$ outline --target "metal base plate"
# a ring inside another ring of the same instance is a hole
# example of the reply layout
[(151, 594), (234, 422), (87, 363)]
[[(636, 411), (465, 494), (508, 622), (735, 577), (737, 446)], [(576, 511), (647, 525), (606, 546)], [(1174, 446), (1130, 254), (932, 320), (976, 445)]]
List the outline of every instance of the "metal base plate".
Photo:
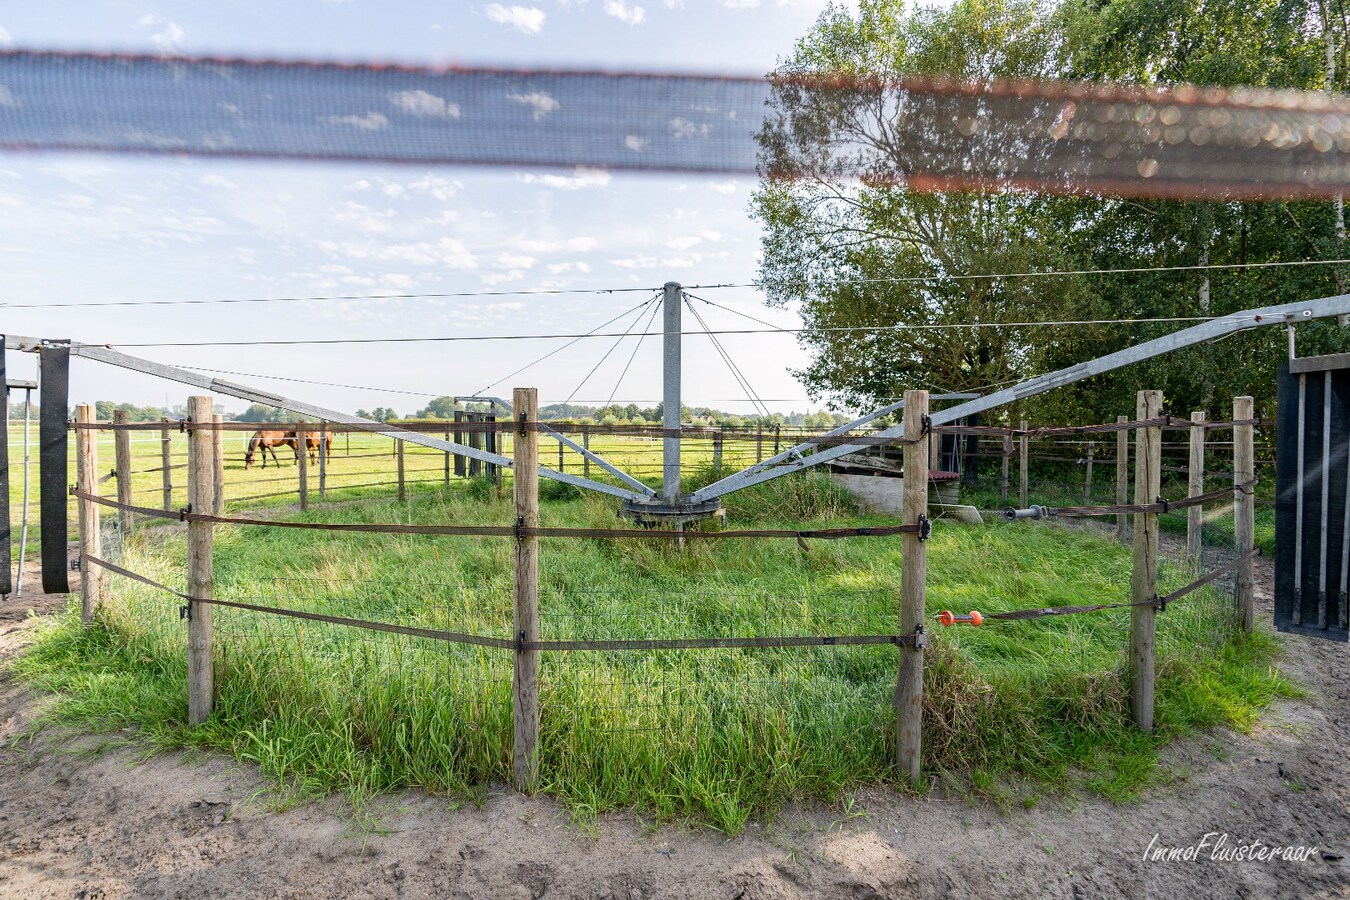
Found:
[(620, 515), (633, 519), (637, 524), (652, 527), (681, 527), (686, 524), (703, 520), (713, 516), (724, 515), (719, 497), (697, 503), (677, 501), (673, 503), (660, 499), (642, 502), (629, 500), (624, 500), (620, 507)]

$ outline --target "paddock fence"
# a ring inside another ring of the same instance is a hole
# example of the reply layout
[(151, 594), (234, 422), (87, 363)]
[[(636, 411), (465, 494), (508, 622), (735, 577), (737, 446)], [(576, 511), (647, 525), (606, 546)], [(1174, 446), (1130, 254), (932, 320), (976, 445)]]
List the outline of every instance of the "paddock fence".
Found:
[[(854, 647), (890, 655), (894, 692), (838, 692), (846, 728), (863, 731), (890, 755), (902, 778), (920, 778), (925, 650), (932, 627), (1000, 627), (1041, 618), (1129, 610), (1130, 715), (1141, 729), (1153, 729), (1156, 616), (1207, 586), (1231, 581), (1235, 627), (1252, 629), (1256, 460), (1251, 399), (1236, 398), (1232, 421), (1177, 420), (1162, 413), (1161, 392), (1141, 391), (1135, 417), (1101, 425), (1044, 428), (929, 424), (927, 392), (907, 393), (903, 438), (738, 429), (680, 429), (678, 435), (711, 478), (777, 454), (787, 441), (819, 447), (847, 444), (901, 453), (906, 471), (929, 471), (943, 449), (975, 460), (989, 444), (1000, 448), (1000, 496), (1008, 495), (1013, 446), (1018, 448), (1020, 505), (1008, 515), (1059, 520), (1103, 520), (1132, 541), (1134, 565), (1129, 600), (1019, 609), (993, 613), (928, 610), (926, 546), (931, 533), (929, 477), (906, 480), (899, 524), (797, 529), (560, 527), (539, 525), (540, 465), (554, 460), (539, 439), (574, 433), (584, 446), (622, 440), (639, 444), (637, 454), (659, 452), (665, 428), (541, 422), (534, 389), (516, 389), (513, 419), (399, 424), (406, 430), (453, 434), (467, 444), (512, 455), (513, 522), (329, 522), (307, 510), (315, 497), (327, 505), (370, 496), (369, 487), (393, 487), (400, 502), (421, 485), (447, 486), (457, 469), (449, 454), (392, 442), (388, 450), (368, 431), (315, 422), (276, 426), (299, 432), (288, 474), (245, 483), (238, 460), (227, 462), (227, 442), (252, 434), (258, 425), (222, 421), (211, 413), (211, 397), (192, 397), (190, 418), (178, 423), (96, 422), (89, 406), (79, 407), (75, 425), (78, 480), (71, 492), (79, 508), (83, 619), (95, 625), (108, 599), (104, 576), (176, 599), (187, 628), (189, 724), (205, 722), (214, 712), (217, 680), (279, 678), (294, 641), (320, 640), (313, 653), (343, 653), (342, 678), (377, 678), (382, 666), (400, 665), (458, 724), (443, 724), (479, 752), (509, 734), (514, 785), (527, 792), (540, 786), (540, 703), (576, 701), (567, 714), (637, 731), (664, 727), (643, 707), (677, 708), (692, 721), (714, 714), (739, 693), (759, 703), (793, 702), (794, 654), (830, 654)], [(731, 585), (713, 585), (697, 604), (686, 588), (634, 631), (613, 599), (582, 586), (554, 592), (541, 619), (539, 569), (542, 542), (573, 540), (607, 545), (692, 547), (729, 541), (788, 542), (808, 552), (813, 543), (861, 539), (899, 541), (902, 575), (893, 589), (858, 598), (856, 608), (824, 618), (809, 611), (809, 582), (798, 610), (766, 608)], [(450, 628), (478, 598), (438, 590), (435, 580), (420, 572), (398, 575), (414, 585), (375, 617), (355, 614), (387, 590), (375, 577), (337, 593), (321, 574), (279, 570), (266, 584), (238, 585), (214, 567), (216, 532), (234, 534), (372, 535), (395, 541), (466, 537), (510, 548), (509, 566), (495, 549), (483, 551), (484, 579), (510, 574), (512, 604), (474, 610), (475, 628)], [(1115, 502), (1096, 504), (1090, 462), (1080, 504), (1037, 504), (1028, 446), (1037, 440), (1065, 458), (1042, 458), (1046, 465), (1089, 459), (1108, 435), (1115, 440)], [(122, 545), (137, 529), (154, 522), (186, 525), (186, 570), (136, 571), (123, 563)], [(687, 668), (666, 668), (667, 655), (698, 651), (746, 653), (743, 680), (713, 683)], [(1173, 516), (1185, 516), (1188, 543), (1169, 562), (1190, 579), (1170, 591), (1159, 590), (1160, 529)], [(1188, 431), (1186, 489), (1168, 498), (1162, 486), (1178, 487), (1163, 436), (1180, 428)], [(1230, 518), (1232, 536), (1203, 551), (1206, 512)], [(416, 647), (350, 649), (350, 635), (414, 638)], [(475, 475), (488, 491), (505, 491), (504, 467), (485, 464)], [(132, 446), (158, 443), (160, 466), (139, 469)], [(557, 467), (589, 468), (591, 459), (558, 443)], [(101, 438), (111, 433), (117, 466), (105, 475), (98, 465)], [(589, 654), (624, 661), (604, 666), (554, 661)], [(1127, 485), (1129, 438), (1135, 443), (1133, 501)], [(566, 726), (555, 725), (545, 739), (565, 740)], [(220, 611), (225, 640), (217, 640), (213, 612)], [(276, 491), (248, 494), (256, 483), (272, 483)], [(313, 458), (304, 448), (310, 434), (319, 436)], [(295, 499), (302, 515), (272, 501)], [(248, 635), (271, 634), (261, 645), (241, 640)], [(110, 479), (116, 481), (116, 499), (101, 492)], [(1214, 432), (1231, 432), (1231, 441), (1209, 441)], [(137, 487), (157, 475), (161, 485)], [(250, 502), (255, 515), (236, 514)], [(1045, 527), (1017, 521), (1006, 527)]]

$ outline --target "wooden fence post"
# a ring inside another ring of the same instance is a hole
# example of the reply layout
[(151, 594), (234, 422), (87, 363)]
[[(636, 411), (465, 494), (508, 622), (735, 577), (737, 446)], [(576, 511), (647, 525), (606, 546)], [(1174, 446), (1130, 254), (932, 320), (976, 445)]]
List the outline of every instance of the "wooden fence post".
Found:
[(306, 429), (300, 424), (295, 433), (295, 442), (297, 457), (299, 502), (301, 510), (308, 510), (308, 458)]
[[(896, 697), (898, 735), (897, 746), (897, 764), (900, 772), (916, 787), (920, 779), (923, 685), (923, 648), (916, 645), (900, 645), (900, 667)], [(904, 449), (902, 520), (905, 525), (917, 524), (926, 516), (928, 495), (928, 445), (931, 441), (924, 431), (923, 421), (929, 411), (929, 393), (922, 390), (905, 391), (903, 427)], [(902, 538), (902, 580), (899, 622), (901, 636), (922, 636), (925, 614), (926, 544), (919, 534), (906, 534)]]
[(1027, 433), (1029, 426), (1027, 419), (1022, 419), (1019, 424), (1020, 433), (1018, 440), (1019, 464), (1019, 508), (1024, 509), (1028, 507), (1029, 489), (1028, 479), (1029, 469), (1028, 455), (1029, 451), (1029, 441)]
[[(1188, 497), (1198, 496), (1204, 492), (1204, 481), (1205, 477), (1204, 458), (1206, 430), (1204, 426), (1207, 414), (1203, 411), (1193, 411), (1190, 418), (1192, 425), (1189, 432)], [(1199, 570), (1202, 564), (1202, 542), (1203, 508), (1198, 505), (1187, 508), (1187, 523), (1186, 556)]]
[(762, 462), (763, 458), (763, 424), (761, 420), (757, 425), (756, 440), (756, 464)]
[(1085, 473), (1084, 498), (1084, 505), (1091, 505), (1091, 501), (1093, 484), (1093, 471), (1095, 447), (1095, 442), (1089, 441), (1086, 446)]
[(173, 485), (172, 476), (172, 439), (170, 430), (166, 427), (160, 430), (161, 440), (162, 503), (162, 508), (166, 511), (171, 511), (173, 507), (172, 498)]
[(319, 456), (319, 495), (321, 499), (326, 497), (327, 461), (328, 456), (327, 449), (328, 442), (327, 423), (325, 421), (321, 423), (319, 446), (318, 452)]
[[(514, 739), (513, 779), (516, 789), (525, 792), (533, 791), (537, 784), (539, 773), (538, 747), (539, 715), (538, 690), (539, 652), (518, 647), (515, 654), (513, 677)], [(513, 406), (520, 429), (515, 439), (513, 454), (514, 470), (514, 498), (517, 525), (532, 529), (539, 525), (538, 434), (532, 427), (538, 420), (538, 391), (533, 388), (516, 388), (513, 393)], [(538, 637), (538, 538), (531, 536), (518, 536), (515, 541), (514, 564), (514, 638), (521, 643), (535, 641)]]
[(397, 439), (397, 499), (401, 502), (406, 499), (405, 462), (405, 442)]
[(564, 455), (565, 447), (561, 442), (558, 442), (558, 472), (565, 472), (565, 459)]
[(724, 441), (722, 429), (718, 429), (714, 432), (713, 441), (713, 463), (714, 479), (721, 479)]
[[(1129, 449), (1129, 431), (1122, 429), (1117, 432), (1116, 475), (1116, 505), (1126, 505), (1129, 501), (1129, 486), (1128, 471)], [(1128, 520), (1126, 513), (1117, 514), (1116, 522), (1117, 539), (1123, 542), (1127, 536)], [(1128, 416), (1120, 415), (1116, 420), (1118, 424), (1126, 424), (1129, 420)]]
[[(188, 608), (188, 724), (194, 726), (205, 722), (211, 714), (213, 703), (213, 663), (212, 604), (189, 600)], [(188, 499), (192, 510), (210, 509), (214, 500), (214, 429), (192, 428), (189, 437), (188, 477)], [(213, 526), (209, 523), (188, 521), (188, 593), (190, 597), (208, 600), (213, 597)], [(192, 396), (188, 402), (189, 420), (195, 424), (212, 423), (213, 398), (209, 396)]]
[(1012, 438), (1010, 434), (1005, 434), (1003, 441), (1003, 451), (1001, 463), (1000, 482), (1000, 502), (1006, 502), (1008, 497), (1010, 481), (1010, 460), (1012, 453)]
[[(582, 444), (583, 448), (589, 451), (590, 445), (590, 432), (589, 425), (585, 424), (581, 425), (582, 433)], [(589, 457), (583, 454), (583, 477), (590, 478), (590, 461)]]
[[(452, 454), (447, 450), (444, 455), (444, 485), (449, 488), (451, 475), (451, 458)], [(445, 440), (451, 443), (451, 431), (448, 427), (445, 432)]]
[[(128, 505), (132, 504), (132, 460), (131, 456), (130, 431), (123, 429), (114, 429), (115, 458), (115, 477), (117, 484), (117, 496), (119, 504)], [(132, 512), (127, 509), (120, 509), (118, 513), (118, 526), (123, 538), (131, 533), (134, 526)], [(119, 409), (113, 412), (113, 425), (126, 425), (129, 420), (128, 411)]]
[[(1135, 513), (1131, 597), (1130, 659), (1132, 718), (1137, 726), (1146, 731), (1153, 730), (1154, 696), (1156, 670), (1155, 639), (1157, 609), (1150, 604), (1157, 598), (1157, 577), (1159, 542), (1159, 514), (1155, 513)], [(1154, 503), (1161, 491), (1161, 452), (1162, 430), (1158, 425), (1138, 427), (1136, 434), (1135, 484), (1134, 500), (1136, 504)], [(1162, 414), (1162, 391), (1145, 391), (1138, 392), (1136, 419), (1141, 420), (1158, 419)]]
[(225, 455), (224, 444), (223, 415), (213, 415), (212, 420), (214, 427), (211, 433), (213, 453), (213, 499), (212, 508), (215, 515), (222, 515), (224, 510), (224, 459)]
[[(101, 557), (100, 506), (92, 501), (81, 499), (78, 504), (81, 557), (80, 565), (81, 579), (82, 623), (86, 626), (92, 625), (101, 599), (102, 570), (83, 559), (87, 556)], [(98, 478), (97, 431), (91, 428), (76, 428), (77, 484), (79, 490), (91, 494), (99, 493)], [(79, 404), (76, 410), (76, 425), (93, 425), (96, 421), (95, 407), (91, 404)]]
[[(460, 426), (464, 417), (464, 411), (457, 409), (453, 413), (453, 420), (455, 424), (454, 433), (454, 443), (461, 444), (465, 443), (465, 434), (463, 430)], [(455, 476), (461, 478), (466, 477), (466, 457), (456, 454), (454, 457), (454, 472)]]
[(777, 456), (780, 452), (781, 444), (781, 424), (775, 424), (774, 431), (774, 440), (773, 455)]
[[(1254, 521), (1254, 487), (1240, 487), (1255, 477), (1254, 429), (1251, 423), (1254, 417), (1253, 398), (1247, 395), (1233, 399), (1233, 421), (1237, 423), (1233, 427), (1234, 457), (1234, 505), (1236, 549), (1239, 554), (1248, 554), (1255, 548)], [(1235, 585), (1235, 603), (1239, 627), (1245, 632), (1254, 629), (1254, 567), (1252, 558), (1248, 556), (1238, 564)]]

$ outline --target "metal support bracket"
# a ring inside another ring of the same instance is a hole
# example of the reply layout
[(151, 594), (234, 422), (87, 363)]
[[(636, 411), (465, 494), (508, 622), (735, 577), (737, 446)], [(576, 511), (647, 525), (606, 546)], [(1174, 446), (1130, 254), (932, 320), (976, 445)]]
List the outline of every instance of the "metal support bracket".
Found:
[(932, 521), (925, 515), (919, 515), (917, 523), (919, 529), (918, 534), (918, 538), (921, 542), (926, 541), (930, 538), (932, 530)]

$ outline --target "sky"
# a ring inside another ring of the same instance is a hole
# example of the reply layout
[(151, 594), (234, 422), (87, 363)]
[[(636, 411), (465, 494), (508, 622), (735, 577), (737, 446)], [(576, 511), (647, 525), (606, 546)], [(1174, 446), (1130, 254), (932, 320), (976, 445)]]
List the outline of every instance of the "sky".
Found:
[[(518, 374), (511, 373), (568, 342), (551, 340), (259, 347), (125, 347), (130, 343), (580, 333), (647, 301), (667, 280), (689, 285), (747, 284), (756, 278), (760, 228), (747, 214), (754, 179), (559, 171), (0, 153), (0, 301), (5, 333), (111, 345), (158, 362), (216, 370), (225, 378), (348, 412), (384, 405), (408, 415), (436, 395), (484, 393), (508, 397), (512, 387), (538, 386), (542, 403), (658, 402), (661, 395), (659, 339), (598, 339), (582, 340)], [(177, 0), (72, 0), (0, 6), (0, 46), (326, 60), (760, 75), (772, 69), (827, 5), (826, 0), (523, 0), (499, 3), (394, 2), (390, 0)], [(808, 362), (791, 334), (724, 336), (724, 346), (772, 411), (816, 409), (790, 371)], [(182, 403), (193, 389), (77, 359), (72, 368), (71, 403), (105, 399), (155, 405)], [(685, 338), (684, 402), (750, 413), (746, 395), (706, 337)], [(585, 293), (152, 307), (64, 308), (55, 304), (151, 300), (201, 300), (541, 290), (589, 291)], [(694, 291), (726, 307), (790, 328), (800, 323), (791, 310), (768, 309), (753, 286)], [(711, 328), (759, 327), (729, 311), (698, 305)], [(10, 376), (33, 377), (33, 357), (12, 353)], [(643, 330), (636, 310), (600, 331)], [(226, 410), (242, 411), (243, 401), (224, 400)]]

